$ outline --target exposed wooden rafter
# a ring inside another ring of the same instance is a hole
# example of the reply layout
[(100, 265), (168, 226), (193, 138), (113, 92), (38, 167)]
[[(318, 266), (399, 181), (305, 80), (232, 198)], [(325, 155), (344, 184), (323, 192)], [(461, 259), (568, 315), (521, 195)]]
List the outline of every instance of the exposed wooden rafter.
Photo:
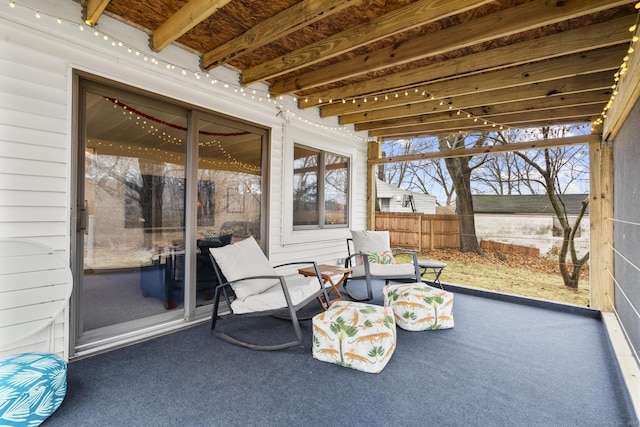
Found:
[(456, 133), (467, 130), (479, 131), (484, 130), (497, 130), (501, 127), (518, 127), (523, 123), (529, 123), (531, 127), (541, 122), (553, 122), (557, 124), (582, 123), (589, 123), (592, 117), (602, 111), (605, 103), (589, 104), (580, 106), (520, 112), (502, 115), (488, 115), (480, 117), (469, 117), (453, 118), (449, 120), (420, 123), (414, 125), (408, 124), (403, 126), (373, 129), (368, 132), (371, 137), (383, 137), (381, 138), (420, 136), (432, 134), (440, 135), (447, 133)]
[(320, 99), (326, 101), (332, 99), (349, 98), (356, 95), (378, 93), (395, 87), (400, 88), (427, 82), (424, 77), (429, 75), (429, 81), (436, 81), (448, 78), (456, 78), (474, 73), (491, 71), (508, 66), (514, 66), (553, 58), (557, 58), (581, 52), (628, 43), (628, 33), (627, 28), (635, 22), (635, 14), (616, 19), (612, 22), (603, 23), (555, 34), (537, 39), (531, 40), (444, 61), (382, 77), (334, 89), (314, 93), (299, 103), (303, 109), (320, 104)]
[[(629, 61), (627, 61), (625, 70), (616, 88), (617, 95), (616, 96), (607, 112), (607, 119), (604, 123), (603, 133), (605, 141), (612, 141), (624, 123), (630, 112), (640, 97), (640, 55), (636, 54), (629, 56)], [(638, 39), (640, 32), (636, 25), (634, 37)]]
[(456, 149), (409, 155), (371, 159), (367, 162), (370, 164), (382, 164), (417, 161), (433, 159), (450, 158), (493, 153), (521, 151), (525, 150), (550, 148), (564, 146), (586, 145), (590, 143), (599, 142), (601, 137), (598, 133), (586, 135), (542, 140), (520, 143), (486, 146), (474, 148), (460, 149)]
[[(527, 85), (510, 88), (501, 88), (494, 90), (480, 93), (447, 98), (443, 100), (425, 100), (421, 102), (376, 110), (340, 115), (340, 124), (354, 124), (371, 121), (384, 120), (447, 111), (450, 104), (454, 113), (462, 107), (465, 111), (480, 107), (484, 110), (492, 108), (500, 108), (501, 104), (508, 103), (521, 103), (523, 110), (527, 108), (528, 102), (533, 100), (561, 98), (574, 94), (589, 93), (593, 91), (601, 91), (609, 96), (611, 92), (611, 71), (603, 72), (564, 78), (538, 83), (532, 83)], [(456, 106), (455, 111), (452, 106)]]
[[(538, 0), (513, 8), (441, 30), (436, 38), (432, 33), (408, 41), (320, 68), (301, 75), (273, 82), (272, 93), (277, 95), (297, 92), (377, 70), (415, 61), (446, 52), (462, 48), (486, 41), (514, 34), (534, 28), (559, 22), (567, 18), (596, 12), (609, 6), (599, 0), (585, 0), (570, 2), (550, 2), (546, 0)], [(314, 94), (314, 99), (334, 99), (340, 97), (338, 93), (343, 87), (326, 93)], [(369, 88), (359, 88), (357, 92), (347, 90), (341, 97), (348, 97), (356, 93), (370, 93), (382, 90), (373, 86)], [(511, 59), (505, 55), (500, 61), (502, 65)], [(551, 48), (545, 48), (548, 55), (552, 53)], [(594, 31), (599, 30), (602, 41), (603, 31), (595, 28)], [(614, 25), (603, 25), (610, 30)], [(627, 0), (618, 0), (619, 5)], [(492, 59), (498, 57), (497, 51), (495, 56), (491, 55)], [(464, 62), (476, 63), (472, 59)], [(484, 62), (477, 62), (477, 68)], [(387, 80), (386, 84), (395, 84)]]
[(575, 108), (585, 105), (596, 105), (600, 112), (610, 97), (610, 90), (599, 90), (586, 93), (582, 92), (561, 96), (555, 96), (526, 101), (519, 100), (514, 102), (482, 107), (468, 108), (464, 110), (450, 110), (440, 107), (437, 113), (429, 113), (421, 115), (407, 116), (393, 119), (356, 123), (356, 130), (360, 131), (398, 127), (415, 124), (443, 122), (455, 120), (469, 116), (475, 118), (489, 118), (493, 121), (498, 121), (513, 114), (527, 113), (536, 111)]
[[(343, 103), (339, 102), (323, 106), (321, 110), (323, 117), (333, 116), (349, 113), (367, 111), (420, 102), (431, 96), (441, 99), (457, 96), (513, 87), (596, 72), (616, 69), (626, 51), (626, 46), (617, 46), (573, 55), (567, 57), (531, 63), (487, 73), (477, 74), (456, 79), (439, 81), (421, 87), (419, 91), (409, 90), (403, 95), (386, 99), (382, 97), (376, 101), (370, 98), (366, 103), (362, 98), (354, 102)], [(464, 107), (456, 105), (457, 108)]]
[(435, 2), (431, 0), (421, 0), (414, 3), (325, 39), (243, 71), (242, 80), (245, 85), (269, 79), (336, 56), (356, 48), (413, 28), (489, 3), (492, 0), (452, 0)]
[(292, 33), (321, 19), (325, 19), (336, 13), (340, 12), (344, 9), (360, 3), (364, 0), (304, 0), (270, 18), (259, 23), (241, 35), (202, 55), (202, 67), (208, 70), (225, 63), (231, 59), (268, 44)]
[(87, 0), (87, 2), (84, 11), (84, 20), (87, 24), (91, 25), (95, 25), (101, 16), (106, 7), (110, 2), (112, 0)]
[(151, 45), (154, 50), (159, 51), (163, 49), (177, 39), (232, 0), (191, 0), (182, 7), (179, 11), (172, 15), (161, 25), (153, 31), (152, 36)]

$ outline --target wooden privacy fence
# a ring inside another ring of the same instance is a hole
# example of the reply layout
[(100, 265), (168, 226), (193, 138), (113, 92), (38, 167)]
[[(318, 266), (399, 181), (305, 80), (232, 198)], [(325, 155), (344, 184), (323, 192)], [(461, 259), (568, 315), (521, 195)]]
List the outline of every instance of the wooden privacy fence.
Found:
[(460, 249), (458, 215), (432, 215), (416, 213), (376, 212), (375, 219), (375, 230), (388, 230), (390, 234), (390, 242), (392, 247), (397, 247), (416, 250), (420, 253), (435, 249), (451, 248)]

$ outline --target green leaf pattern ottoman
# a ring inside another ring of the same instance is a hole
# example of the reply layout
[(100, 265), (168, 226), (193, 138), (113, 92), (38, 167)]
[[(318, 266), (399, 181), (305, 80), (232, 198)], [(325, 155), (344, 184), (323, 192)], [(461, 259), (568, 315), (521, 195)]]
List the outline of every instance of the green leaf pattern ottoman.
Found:
[(66, 394), (66, 378), (67, 366), (63, 359), (54, 354), (33, 352), (17, 354), (0, 360), (0, 426), (38, 426), (60, 406)]
[(370, 373), (380, 373), (390, 359), (395, 349), (396, 333), (394, 317), (391, 308), (369, 304), (346, 301), (336, 301), (327, 310), (313, 317), (312, 323), (313, 331), (313, 357), (318, 360), (328, 362)]
[(405, 283), (407, 284), (388, 285), (383, 288), (384, 305), (393, 309), (397, 326), (405, 330), (414, 331), (454, 328), (453, 309), (454, 294), (428, 285), (424, 283)]

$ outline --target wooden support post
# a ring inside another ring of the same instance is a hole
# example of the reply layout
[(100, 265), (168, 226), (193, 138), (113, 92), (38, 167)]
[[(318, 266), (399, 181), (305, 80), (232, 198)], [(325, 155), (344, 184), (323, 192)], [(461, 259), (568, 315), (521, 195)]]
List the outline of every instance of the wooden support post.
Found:
[(590, 144), (590, 275), (590, 304), (591, 308), (605, 312), (613, 311), (614, 293), (613, 270), (614, 266), (613, 259), (613, 201), (613, 149), (606, 142), (594, 143)]
[[(375, 224), (376, 202), (377, 195), (376, 190), (376, 179), (377, 175), (376, 171), (377, 165), (368, 161), (367, 166), (367, 230), (375, 230)], [(381, 158), (381, 152), (382, 140), (380, 139), (377, 141), (370, 141), (368, 145), (368, 160), (373, 160)]]

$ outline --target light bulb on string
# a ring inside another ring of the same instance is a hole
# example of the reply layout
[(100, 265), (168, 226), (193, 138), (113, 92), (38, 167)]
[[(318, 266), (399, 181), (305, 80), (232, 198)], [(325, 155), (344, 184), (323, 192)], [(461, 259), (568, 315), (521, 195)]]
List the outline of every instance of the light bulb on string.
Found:
[[(150, 53), (146, 54), (142, 51), (136, 49), (132, 46), (127, 44), (108, 34), (98, 30), (97, 25), (89, 22), (76, 22), (45, 13), (43, 13), (33, 7), (19, 3), (21, 5), (32, 11), (33, 15), (36, 19), (40, 19), (44, 16), (49, 17), (58, 24), (70, 24), (80, 31), (84, 31), (86, 26), (92, 28), (94, 36), (99, 36), (112, 47), (122, 47), (127, 54), (135, 55), (147, 63), (157, 65), (161, 64), (167, 66), (162, 68), (171, 71), (177, 68), (182, 72), (184, 76), (190, 76), (195, 80), (202, 80), (202, 77), (206, 77), (211, 84), (216, 84), (217, 80), (211, 78), (210, 73), (202, 74), (197, 71), (185, 69), (176, 65), (161, 59)], [(334, 127), (329, 127), (315, 123), (315, 126), (339, 131), (343, 131), (360, 139), (364, 138), (354, 134), (344, 126)], [(251, 93), (252, 99), (259, 98), (260, 103), (264, 98), (271, 104), (273, 97), (267, 92), (262, 96), (257, 96), (258, 92), (254, 90)], [(242, 93), (242, 96), (246, 97), (247, 92), (244, 91), (244, 86), (238, 86), (234, 84), (230, 87), (237, 93)], [(17, 7), (16, 1), (10, 0), (9, 5), (12, 9)], [(229, 90), (230, 86), (229, 82), (220, 82), (224, 84), (224, 88)], [(277, 101), (273, 100), (274, 105), (277, 105)], [(397, 92), (394, 97), (399, 97)], [(364, 102), (369, 102), (365, 97)], [(408, 96), (408, 90), (404, 93)], [(414, 89), (416, 93), (420, 90)], [(281, 94), (280, 99), (284, 98)], [(354, 98), (353, 103), (357, 102)], [(333, 103), (333, 99), (329, 102)], [(308, 123), (314, 124), (312, 121)]]

